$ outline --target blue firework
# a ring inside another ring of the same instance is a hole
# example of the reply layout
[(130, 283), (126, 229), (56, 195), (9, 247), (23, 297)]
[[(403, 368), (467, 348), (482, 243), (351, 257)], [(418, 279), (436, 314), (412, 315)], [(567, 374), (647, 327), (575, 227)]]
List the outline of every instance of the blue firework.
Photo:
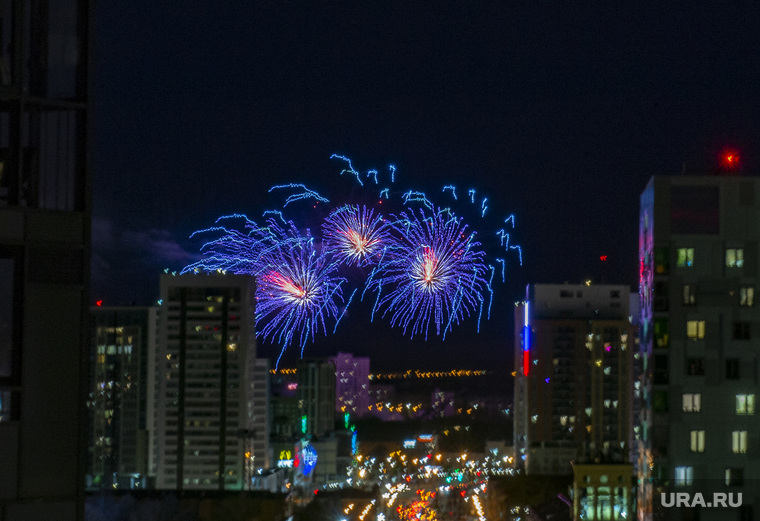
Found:
[(393, 223), (393, 242), (387, 247), (377, 267), (370, 276), (367, 287), (377, 293), (374, 311), (390, 317), (391, 325), (402, 327), (412, 337), (421, 333), (427, 338), (431, 322), (435, 325), (436, 334), (445, 336), (446, 332), (477, 309), (482, 311), (484, 300), (482, 293), (490, 286), (485, 277), (489, 270), (484, 261), (485, 253), (481, 250), (474, 233), (468, 232), (463, 220), (454, 216), (450, 212), (439, 210), (428, 212), (424, 209), (419, 209), (418, 214), (402, 212)]

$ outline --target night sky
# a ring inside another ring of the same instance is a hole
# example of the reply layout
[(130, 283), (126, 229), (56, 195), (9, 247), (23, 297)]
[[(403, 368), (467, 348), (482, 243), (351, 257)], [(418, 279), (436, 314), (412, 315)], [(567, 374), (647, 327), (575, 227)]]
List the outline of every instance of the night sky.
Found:
[[(92, 297), (110, 305), (154, 302), (158, 295), (158, 275), (165, 267), (176, 271), (197, 258), (199, 244), (188, 236), (226, 213), (245, 213), (255, 220), (277, 204), (267, 189), (276, 183), (297, 182), (347, 200), (354, 194), (339, 173), (345, 165), (329, 158), (335, 152), (349, 157), (360, 172), (395, 164), (398, 188), (424, 189), (436, 200), (443, 185), (455, 184), (462, 193), (471, 187), (489, 198), (489, 218), (471, 223), (484, 237), (499, 227), (499, 219), (514, 213), (516, 224), (510, 239), (522, 246), (524, 266), (511, 256), (505, 284), (497, 283), (493, 315), (476, 337), (474, 320), (461, 324), (447, 340), (410, 341), (379, 319), (370, 325), (365, 304), (352, 307), (345, 328), (306, 347), (306, 355), (332, 354), (340, 350), (371, 356), (373, 368), (507, 367), (511, 364), (513, 303), (523, 297), (525, 283), (594, 282), (637, 285), (638, 197), (651, 175), (679, 175), (685, 163), (709, 173), (726, 149), (740, 155), (744, 176), (760, 168), (760, 8), (701, 3), (680, 7), (622, 7), (603, 2), (582, 9), (563, 2), (517, 7), (508, 2), (403, 2), (293, 2), (157, 2), (136, 1), (97, 3), (93, 107), (93, 256)], [(264, 344), (259, 352), (274, 356), (278, 348)], [(293, 347), (284, 361), (292, 363), (299, 351)]]

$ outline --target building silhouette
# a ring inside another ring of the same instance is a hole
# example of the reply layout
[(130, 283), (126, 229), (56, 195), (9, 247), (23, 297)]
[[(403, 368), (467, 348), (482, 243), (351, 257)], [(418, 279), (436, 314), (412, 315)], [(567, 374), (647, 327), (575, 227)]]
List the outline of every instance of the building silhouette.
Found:
[(336, 377), (336, 413), (341, 414), (348, 413), (355, 417), (361, 417), (369, 413), (370, 397), (369, 389), (370, 361), (369, 357), (356, 357), (349, 353), (338, 352), (336, 356), (328, 358), (335, 365)]
[(268, 366), (265, 360), (257, 361), (254, 322), (254, 278), (245, 276), (225, 274), (189, 274), (176, 276), (163, 275), (160, 282), (162, 302), (159, 314), (160, 330), (156, 353), (151, 394), (157, 397), (150, 413), (154, 426), (151, 438), (152, 468), (157, 488), (177, 490), (219, 490), (247, 488), (256, 469), (269, 467), (267, 402), (268, 396)]
[[(760, 179), (751, 177), (683, 175), (651, 178), (641, 196), (639, 231), (639, 253), (641, 308), (641, 353), (646, 369), (641, 378), (642, 394), (638, 466), (640, 520), (661, 519), (742, 520), (759, 516), (760, 467), (755, 463), (760, 456), (760, 416), (756, 410), (760, 346), (760, 315), (754, 295), (758, 279), (758, 239), (760, 235)], [(698, 492), (712, 497), (713, 492), (743, 494), (742, 507), (683, 510), (663, 507), (661, 494)]]
[(87, 485), (92, 488), (147, 488), (148, 462), (148, 437), (147, 418), (148, 402), (154, 398), (148, 396), (148, 381), (155, 358), (157, 331), (157, 307), (92, 307), (91, 312), (93, 340), (91, 353), (90, 376), (91, 384), (87, 402), (89, 413), (89, 423)]
[(47, 519), (71, 520), (84, 518), (84, 480), (86, 456), (86, 408), (88, 352), (89, 348), (88, 309), (90, 246), (89, 97), (92, 27), (91, 3), (86, 0), (53, 2), (24, 0), (0, 3), (0, 211), (0, 468), (0, 518), (4, 521)]
[(516, 349), (515, 410), (514, 424), (515, 450), (528, 474), (571, 474), (571, 461), (611, 459), (628, 461), (632, 445), (632, 414), (633, 360), (636, 336), (631, 313), (629, 287), (620, 285), (563, 285), (536, 284), (528, 286), (526, 300), (516, 307), (516, 343), (522, 349)]
[(327, 359), (317, 358), (307, 358), (298, 360), (297, 367), (297, 383), (298, 403), (301, 416), (301, 434), (306, 436), (317, 437), (325, 435), (335, 430), (336, 378), (335, 364)]

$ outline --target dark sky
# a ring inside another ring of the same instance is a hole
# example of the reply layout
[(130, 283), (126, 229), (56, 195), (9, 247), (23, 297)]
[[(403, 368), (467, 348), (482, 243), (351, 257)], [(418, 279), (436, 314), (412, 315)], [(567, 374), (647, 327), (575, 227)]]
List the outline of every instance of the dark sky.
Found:
[(760, 8), (698, 2), (682, 7), (621, 7), (608, 2), (580, 8), (561, 1), (518, 7), (509, 2), (415, 2), (226, 2), (133, 2), (97, 3), (93, 146), (93, 298), (111, 304), (152, 302), (158, 295), (158, 273), (164, 268), (179, 269), (196, 257), (198, 244), (187, 239), (193, 231), (208, 227), (220, 215), (241, 212), (255, 218), (275, 205), (267, 191), (275, 183), (301, 182), (320, 191), (334, 192), (343, 164), (329, 159), (332, 153), (345, 154), (360, 171), (396, 165), (399, 185), (429, 190), (436, 198), (442, 185), (453, 184), (488, 196), (494, 219), (472, 224), (486, 233), (508, 214), (517, 218), (512, 238), (523, 247), (524, 266), (511, 259), (506, 283), (497, 285), (494, 315), (477, 337), (472, 321), (459, 326), (447, 341), (410, 342), (381, 322), (369, 324), (358, 305), (344, 331), (307, 347), (306, 355), (344, 350), (372, 356), (377, 366), (507, 365), (511, 356), (512, 304), (521, 298), (526, 282), (594, 281), (636, 285), (638, 196), (651, 175), (678, 174), (685, 162), (708, 171), (725, 149), (737, 150), (746, 174), (757, 171), (760, 128)]

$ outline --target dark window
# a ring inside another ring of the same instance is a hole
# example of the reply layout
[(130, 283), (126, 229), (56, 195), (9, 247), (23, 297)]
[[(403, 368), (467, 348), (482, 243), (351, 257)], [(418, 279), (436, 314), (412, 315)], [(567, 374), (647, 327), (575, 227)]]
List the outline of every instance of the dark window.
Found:
[(668, 412), (668, 392), (664, 390), (655, 390), (653, 393), (653, 410), (657, 413), (661, 413)]
[(667, 282), (661, 281), (657, 281), (654, 285), (654, 311), (659, 312), (663, 312), (668, 311), (669, 307), (668, 285)]
[(744, 181), (740, 183), (739, 194), (739, 206), (749, 206), (754, 205), (754, 186), (752, 182), (748, 181)]
[(50, 209), (70, 211), (79, 210), (83, 207), (82, 192), (82, 179), (84, 154), (80, 144), (82, 140), (84, 112), (74, 110), (56, 110), (31, 106), (24, 114), (22, 121), (23, 149), (20, 198), (29, 206)]
[(687, 375), (694, 376), (704, 376), (704, 358), (688, 358), (687, 361), (687, 365), (686, 369), (687, 371)]
[(15, 263), (15, 259), (11, 258), (0, 258), (0, 378), (9, 378), (12, 374), (13, 349), (14, 311)]
[(743, 468), (725, 468), (725, 482), (726, 486), (743, 486), (744, 482), (743, 475)]
[(653, 377), (655, 385), (667, 385), (669, 380), (668, 363), (668, 355), (655, 355), (654, 360), (654, 366)]
[(730, 358), (725, 360), (726, 370), (726, 379), (740, 379), (740, 359), (736, 358)]
[(43, 0), (26, 3), (26, 20), (24, 26), (25, 52), (24, 61), (27, 71), (25, 89), (37, 96), (62, 99), (75, 99), (84, 95), (82, 58), (84, 50), (85, 10), (80, 7), (80, 3)]
[(750, 335), (750, 322), (734, 322), (733, 327), (733, 339), (738, 340), (749, 340), (751, 336)]
[(20, 396), (18, 390), (20, 383), (20, 351), (22, 318), (21, 313), (22, 290), (21, 286), (23, 262), (20, 251), (14, 249), (0, 248), (0, 421), (20, 419)]

